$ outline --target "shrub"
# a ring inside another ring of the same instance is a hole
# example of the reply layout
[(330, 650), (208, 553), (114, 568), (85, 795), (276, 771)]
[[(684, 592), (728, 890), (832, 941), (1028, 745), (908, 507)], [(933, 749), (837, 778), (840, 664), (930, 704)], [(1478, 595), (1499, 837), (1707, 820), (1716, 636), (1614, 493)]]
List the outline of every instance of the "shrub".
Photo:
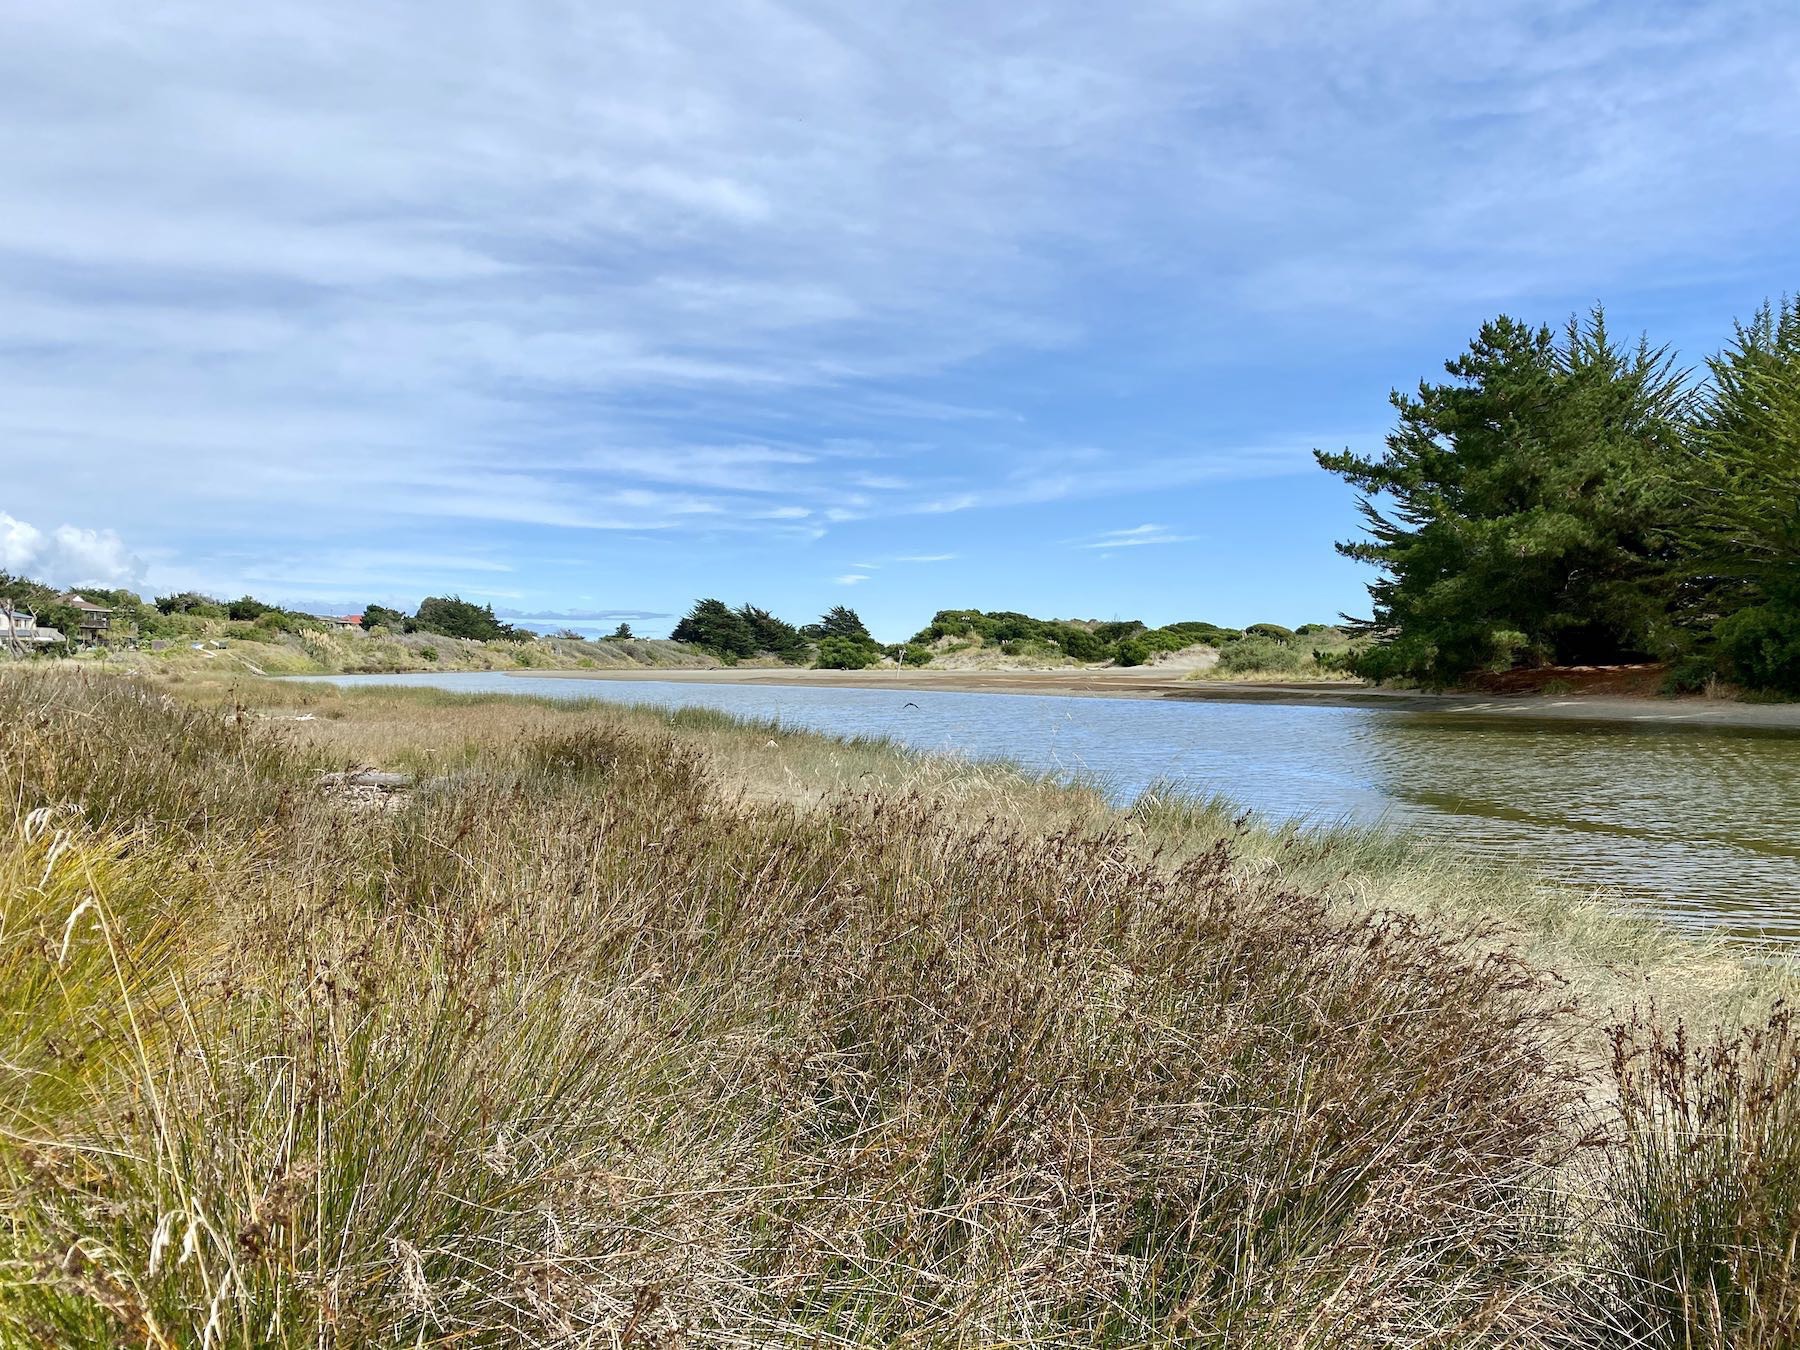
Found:
[(1119, 666), (1134, 667), (1144, 665), (1157, 653), (1153, 646), (1141, 638), (1133, 637), (1120, 641), (1115, 648), (1115, 660)]
[(1332, 650), (1314, 648), (1312, 655), (1316, 668), (1322, 673), (1351, 675), (1357, 673), (1359, 654), (1354, 648), (1344, 647)]
[(826, 669), (859, 670), (875, 664), (880, 660), (880, 650), (874, 644), (858, 642), (850, 638), (838, 637), (826, 637), (819, 641), (815, 668)]
[(1702, 692), (1719, 676), (1717, 657), (1701, 653), (1692, 653), (1671, 664), (1662, 681), (1662, 691), (1667, 694), (1688, 694)]
[(928, 664), (932, 661), (934, 653), (928, 646), (915, 643), (907, 643), (902, 648), (900, 658), (901, 663), (908, 666), (923, 666)]
[(1238, 674), (1253, 672), (1291, 673), (1299, 670), (1302, 664), (1301, 652), (1289, 643), (1264, 636), (1248, 636), (1226, 646), (1221, 652), (1217, 669), (1225, 673)]
[(1728, 669), (1740, 682), (1753, 687), (1800, 694), (1800, 606), (1770, 604), (1744, 609), (1720, 621), (1714, 629), (1714, 637)]
[(1248, 636), (1257, 636), (1284, 642), (1291, 640), (1296, 636), (1296, 631), (1279, 624), (1269, 623), (1256, 623), (1248, 626), (1243, 632)]

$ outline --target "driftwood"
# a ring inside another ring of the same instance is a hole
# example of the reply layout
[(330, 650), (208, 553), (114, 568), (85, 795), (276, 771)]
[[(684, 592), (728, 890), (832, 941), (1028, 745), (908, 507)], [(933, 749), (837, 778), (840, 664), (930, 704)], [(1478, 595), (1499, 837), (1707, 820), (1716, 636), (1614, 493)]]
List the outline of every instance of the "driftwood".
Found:
[(386, 792), (402, 791), (411, 787), (414, 780), (410, 774), (370, 770), (354, 770), (321, 774), (317, 781), (319, 786), (332, 789), (374, 789)]

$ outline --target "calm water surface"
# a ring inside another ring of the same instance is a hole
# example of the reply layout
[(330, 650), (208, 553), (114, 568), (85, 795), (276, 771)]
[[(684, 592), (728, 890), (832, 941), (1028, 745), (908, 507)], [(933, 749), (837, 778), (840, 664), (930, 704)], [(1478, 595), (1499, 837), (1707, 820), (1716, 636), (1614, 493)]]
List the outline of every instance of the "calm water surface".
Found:
[(1402, 710), (872, 689), (551, 679), (484, 673), (324, 677), (337, 684), (391, 683), (671, 707), (699, 706), (833, 734), (886, 736), (915, 749), (1013, 761), (1029, 769), (1098, 779), (1123, 803), (1156, 782), (1228, 795), (1265, 819), (1390, 824), (1504, 864), (1520, 864), (1576, 885), (1611, 887), (1678, 924), (1741, 936), (1800, 940), (1800, 736), (1785, 732), (1709, 727), (1558, 721)]

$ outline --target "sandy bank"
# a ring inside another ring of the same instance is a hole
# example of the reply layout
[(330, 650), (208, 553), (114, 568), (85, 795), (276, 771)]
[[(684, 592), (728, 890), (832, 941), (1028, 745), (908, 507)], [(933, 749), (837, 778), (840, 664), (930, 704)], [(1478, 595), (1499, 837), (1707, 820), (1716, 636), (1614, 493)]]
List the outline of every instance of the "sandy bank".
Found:
[(1759, 704), (1707, 699), (1661, 699), (1580, 695), (1567, 697), (1429, 693), (1384, 689), (1353, 682), (1247, 683), (1179, 679), (1155, 668), (1033, 671), (990, 671), (754, 669), (735, 668), (702, 670), (564, 671), (519, 671), (506, 673), (539, 678), (873, 688), (897, 690), (1271, 703), (1333, 707), (1372, 707), (1442, 714), (1752, 728), (1800, 733), (1800, 704)]

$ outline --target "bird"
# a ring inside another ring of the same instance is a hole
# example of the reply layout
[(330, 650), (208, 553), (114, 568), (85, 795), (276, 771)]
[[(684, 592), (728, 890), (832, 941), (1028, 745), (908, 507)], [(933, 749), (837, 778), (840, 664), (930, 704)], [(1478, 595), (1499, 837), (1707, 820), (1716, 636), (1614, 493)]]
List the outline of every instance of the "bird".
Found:
[(903, 704), (903, 709), (908, 708), (916, 709), (920, 707), (916, 702), (908, 701)]

